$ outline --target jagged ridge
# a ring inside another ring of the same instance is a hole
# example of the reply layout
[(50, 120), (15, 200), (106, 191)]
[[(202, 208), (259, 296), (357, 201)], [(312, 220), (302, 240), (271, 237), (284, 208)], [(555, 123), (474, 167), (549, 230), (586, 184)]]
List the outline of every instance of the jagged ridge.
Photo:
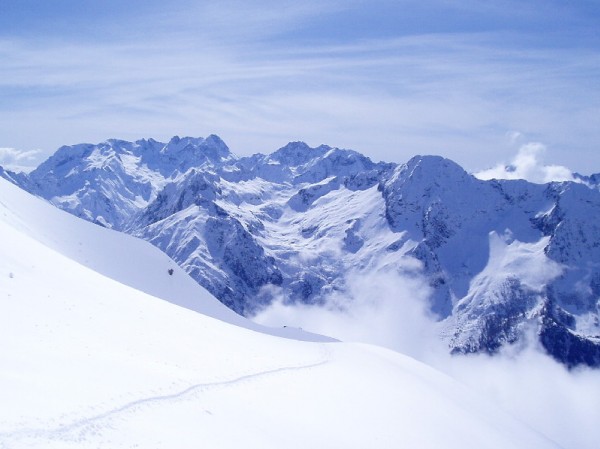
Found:
[(311, 148), (303, 142), (293, 142), (271, 154), (237, 158), (216, 135), (205, 138), (174, 138), (166, 144), (149, 139), (132, 142), (112, 140), (96, 145), (85, 144), (62, 148), (28, 176), (2, 172), (5, 177), (62, 208), (85, 219), (142, 237), (163, 250), (226, 305), (247, 316), (280, 294), (289, 301), (320, 302), (331, 291), (343, 291), (348, 270), (366, 274), (379, 270), (397, 271), (406, 257), (418, 259), (433, 291), (430, 307), (443, 323), (443, 333), (453, 352), (496, 352), (502, 345), (517, 342), (532, 325), (547, 351), (568, 365), (599, 365), (600, 227), (594, 217), (600, 217), (600, 191), (594, 183), (598, 176), (580, 177), (581, 183), (530, 184), (524, 181), (480, 181), (453, 162), (437, 156), (416, 156), (405, 164), (376, 163), (353, 151), (322, 146)]

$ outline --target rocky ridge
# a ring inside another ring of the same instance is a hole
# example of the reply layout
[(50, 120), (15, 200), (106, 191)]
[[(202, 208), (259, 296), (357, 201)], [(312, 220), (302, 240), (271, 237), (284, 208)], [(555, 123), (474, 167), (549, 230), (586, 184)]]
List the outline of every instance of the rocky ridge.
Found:
[[(321, 303), (333, 292), (344, 292), (348, 273), (364, 276), (383, 271), (393, 276), (424, 275), (431, 290), (429, 307), (440, 322), (441, 333), (453, 352), (497, 352), (503, 345), (517, 343), (532, 328), (547, 351), (567, 365), (600, 365), (600, 223), (600, 192), (594, 175), (570, 182), (541, 185), (520, 181), (478, 180), (452, 161), (435, 156), (416, 156), (404, 164), (376, 163), (354, 151), (321, 146), (313, 149), (301, 141), (291, 143), (269, 155), (237, 158), (216, 135), (205, 138), (174, 138), (165, 144), (151, 139), (134, 142), (111, 140), (96, 145), (84, 144), (61, 148), (28, 176), (1, 171), (0, 175), (63, 209), (92, 222), (141, 237), (159, 247), (226, 305), (248, 316), (280, 296), (291, 302)], [(407, 274), (405, 260), (418, 260), (418, 271)]]

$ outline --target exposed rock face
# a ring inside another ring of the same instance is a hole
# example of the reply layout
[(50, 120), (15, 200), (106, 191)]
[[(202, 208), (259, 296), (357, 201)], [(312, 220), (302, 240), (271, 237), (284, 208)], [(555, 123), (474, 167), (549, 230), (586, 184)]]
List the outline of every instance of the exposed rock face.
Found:
[(323, 146), (312, 148), (301, 142), (291, 143), (269, 155), (236, 158), (217, 136), (205, 138), (173, 138), (168, 144), (147, 140), (128, 142), (112, 140), (96, 145), (85, 144), (62, 148), (28, 176), (1, 171), (0, 175), (82, 218), (144, 238), (163, 250), (223, 302), (240, 313), (251, 314), (280, 294), (288, 301), (319, 303), (331, 292), (344, 290), (347, 272), (366, 275), (383, 269), (401, 276), (403, 259), (417, 259), (432, 291), (429, 306), (442, 323), (444, 337), (453, 352), (495, 352), (504, 345), (519, 341), (532, 327), (548, 352), (568, 365), (600, 365), (600, 192), (597, 175), (576, 178), (579, 182), (534, 184), (523, 181), (479, 181), (450, 160), (434, 156), (416, 156), (403, 165), (375, 163), (355, 152)]

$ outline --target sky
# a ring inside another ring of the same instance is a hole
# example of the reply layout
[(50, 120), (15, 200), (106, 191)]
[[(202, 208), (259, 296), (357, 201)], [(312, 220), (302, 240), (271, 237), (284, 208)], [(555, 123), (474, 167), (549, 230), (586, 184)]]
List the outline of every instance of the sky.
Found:
[(163, 142), (174, 136), (218, 134), (237, 156), (271, 152), (291, 141), (302, 140), (313, 146), (323, 144), (356, 150), (374, 159), (403, 163), (415, 154), (438, 154), (454, 160), (472, 172), (511, 162), (524, 146), (543, 146), (546, 163), (588, 174), (600, 172), (600, 3), (596, 0), (478, 1), (474, 0), (318, 1), (165, 1), (0, 0), (0, 164), (35, 165), (65, 144), (97, 143), (113, 137), (128, 140), (152, 137)]

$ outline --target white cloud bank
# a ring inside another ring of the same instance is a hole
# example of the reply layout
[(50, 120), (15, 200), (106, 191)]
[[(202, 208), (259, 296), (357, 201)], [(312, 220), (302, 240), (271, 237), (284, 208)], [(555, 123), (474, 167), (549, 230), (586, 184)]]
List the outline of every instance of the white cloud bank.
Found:
[(526, 347), (515, 351), (511, 348), (498, 356), (491, 357), (486, 355), (455, 357), (449, 357), (445, 360), (439, 359), (434, 366), (486, 396), (503, 409), (507, 411), (566, 449), (593, 449), (597, 447), (600, 436), (600, 407), (598, 407), (598, 398), (600, 394), (600, 371), (590, 369), (582, 369), (570, 371), (549, 357), (533, 342)]
[(550, 182), (575, 181), (572, 171), (566, 167), (558, 165), (546, 165), (544, 161), (544, 155), (546, 148), (543, 144), (533, 142), (524, 145), (520, 147), (517, 154), (509, 164), (501, 163), (492, 168), (481, 171), (474, 174), (477, 178), (484, 180), (497, 179), (524, 179), (531, 182), (542, 184)]
[(600, 438), (600, 409), (597, 404), (600, 391), (600, 371), (588, 369), (570, 371), (544, 354), (534, 335), (520, 347), (510, 347), (493, 357), (487, 355), (451, 356), (445, 344), (438, 336), (438, 325), (427, 307), (431, 290), (419, 272), (419, 267), (409, 261), (398, 272), (388, 271), (372, 274), (350, 273), (347, 278), (347, 292), (331, 294), (322, 305), (310, 306), (302, 304), (289, 305), (279, 301), (255, 317), (255, 321), (272, 326), (297, 326), (309, 331), (330, 335), (345, 341), (357, 341), (381, 345), (409, 355), (433, 366), (470, 387), (566, 449), (595, 449)]
[[(435, 348), (431, 345), (435, 331), (434, 319), (427, 310), (428, 298), (430, 290), (424, 278), (413, 274), (398, 276), (390, 272), (366, 275), (358, 273), (351, 273), (347, 275), (346, 291), (330, 294), (323, 305), (287, 304), (280, 300), (253, 318), (254, 321), (271, 326), (292, 326), (337, 338), (344, 341), (367, 342), (391, 348), (417, 358), (424, 358), (427, 352), (433, 350), (440, 352), (439, 343)], [(410, 261), (404, 265), (404, 270), (414, 271), (414, 264)]]
[(16, 172), (29, 172), (34, 169), (37, 165), (40, 154), (39, 150), (22, 151), (14, 148), (0, 148), (0, 166), (8, 170)]

